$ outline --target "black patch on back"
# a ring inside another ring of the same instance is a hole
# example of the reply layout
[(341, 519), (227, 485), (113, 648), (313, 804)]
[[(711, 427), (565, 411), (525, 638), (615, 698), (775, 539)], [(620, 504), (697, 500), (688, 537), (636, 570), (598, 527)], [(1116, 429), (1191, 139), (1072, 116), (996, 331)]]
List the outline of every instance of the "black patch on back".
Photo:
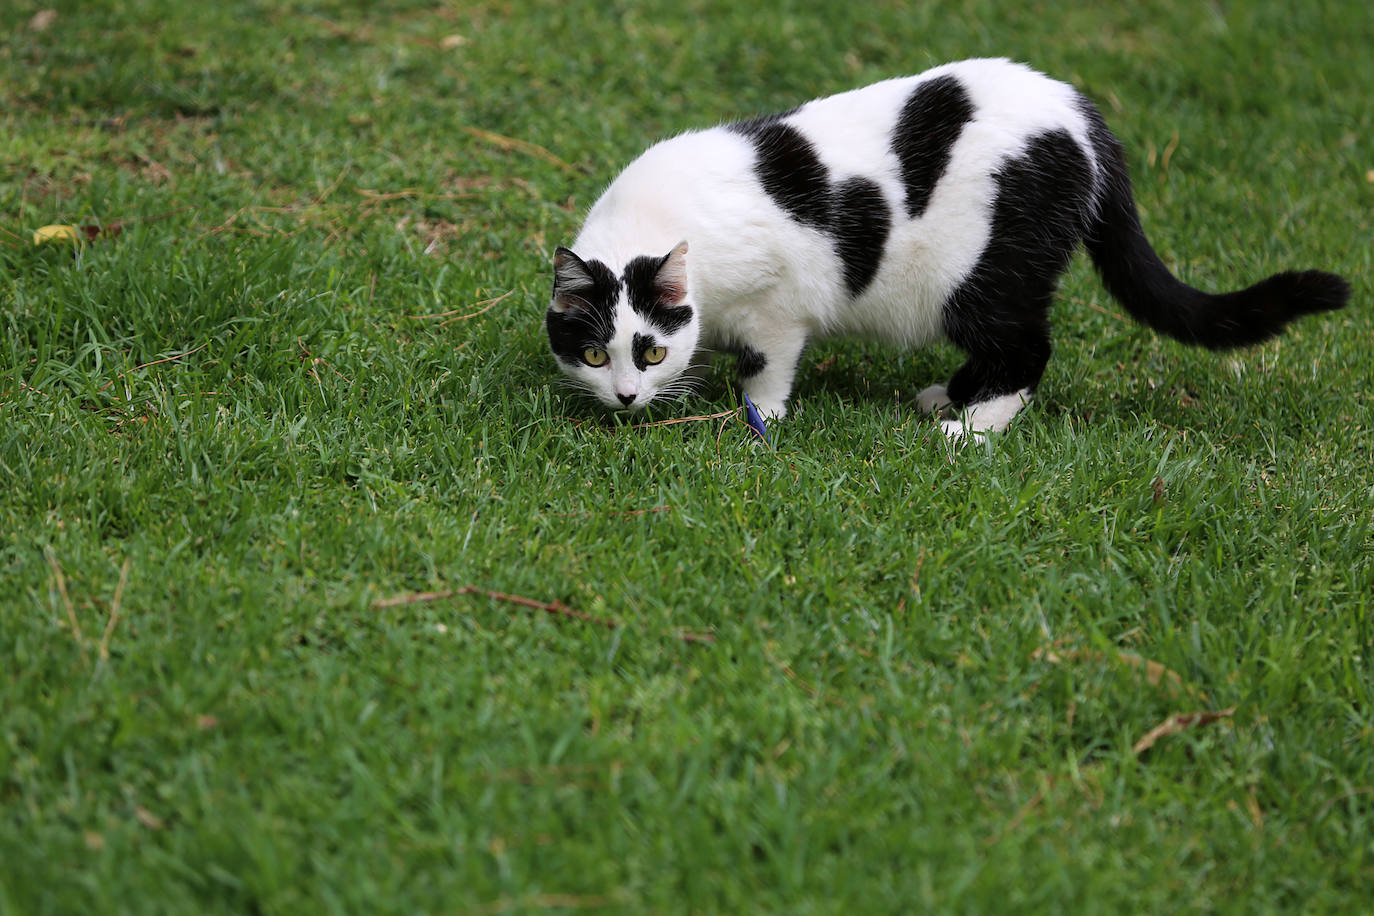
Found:
[(588, 348), (605, 348), (613, 332), (614, 307), (622, 284), (604, 263), (597, 260), (583, 261), (594, 283), (576, 292), (575, 296), (583, 305), (560, 312), (550, 308), (546, 315), (546, 327), (551, 347), (557, 358), (571, 365), (582, 362), (581, 353)]
[(826, 229), (830, 207), (830, 188), (827, 170), (820, 160), (814, 147), (799, 130), (782, 122), (780, 115), (731, 125), (727, 128), (748, 137), (753, 141), (757, 155), (756, 171), (765, 190), (774, 201), (798, 221), (818, 229)]
[(741, 379), (746, 379), (761, 373), (767, 365), (767, 359), (762, 352), (748, 345), (743, 345), (738, 349), (737, 360), (737, 373)]
[(782, 112), (774, 112), (726, 125), (727, 129), (750, 136), (757, 130), (764, 126), (784, 120), (799, 111), (802, 106), (795, 106)]
[(831, 231), (835, 236), (837, 249), (842, 260), (845, 283), (851, 297), (857, 297), (868, 285), (876, 274), (881, 261), (890, 226), (890, 210), (877, 184), (864, 178), (854, 176), (835, 188)]
[(991, 222), (991, 236), (973, 272), (943, 305), (943, 324), (950, 339), (970, 356), (951, 380), (947, 391), (955, 407), (1026, 388), (1035, 389), (1051, 352), (1047, 314), (1058, 279), (1087, 230), (1093, 207), (1093, 173), (1086, 154), (1065, 130), (1059, 129), (1034, 136), (1020, 155), (1006, 161), (994, 176), (997, 187)]
[(900, 163), (906, 194), (906, 212), (911, 219), (921, 216), (929, 204), (933, 192), (949, 163), (953, 147), (967, 122), (972, 120), (975, 109), (964, 86), (954, 76), (943, 76), (919, 83), (906, 102), (893, 131), (892, 148)]
[(851, 298), (859, 296), (876, 275), (891, 226), (891, 212), (877, 184), (867, 179), (855, 176), (836, 186), (831, 184), (829, 173), (812, 144), (799, 130), (783, 122), (789, 112), (730, 125), (728, 129), (752, 139), (756, 154), (755, 171), (766, 193), (797, 221), (831, 235), (842, 264), (846, 288)]
[(628, 300), (632, 309), (668, 334), (674, 333), (690, 322), (692, 311), (689, 306), (672, 304), (663, 301), (657, 287), (656, 278), (667, 257), (639, 256), (627, 263), (623, 276)]

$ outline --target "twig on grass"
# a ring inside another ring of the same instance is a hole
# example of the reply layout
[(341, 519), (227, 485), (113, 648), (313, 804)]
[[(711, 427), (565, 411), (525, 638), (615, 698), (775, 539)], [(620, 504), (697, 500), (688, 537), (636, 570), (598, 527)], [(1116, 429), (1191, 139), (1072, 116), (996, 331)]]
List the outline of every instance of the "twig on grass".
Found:
[(546, 601), (481, 588), (469, 585), (450, 590), (405, 594), (373, 601), (373, 608), (386, 608), (416, 603), (435, 601), (465, 595), (482, 595), (496, 601), (506, 602), (556, 615), (576, 619), (611, 629), (620, 626), (616, 621), (596, 617), (569, 607), (556, 600)]
[(66, 587), (65, 577), (53, 550), (49, 547), (45, 547), (44, 552), (48, 563), (53, 572), (59, 593), (65, 607), (70, 626), (84, 667), (88, 667), (89, 664), (81, 628), (75, 612), (74, 606)]
[(670, 505), (661, 505), (648, 508), (607, 513), (575, 512), (551, 513), (548, 517), (561, 518), (581, 518), (592, 517), (595, 513), (596, 517), (609, 518), (625, 518), (636, 517), (647, 514), (653, 514), (671, 511), (675, 508)]
[(411, 315), (407, 317), (413, 320), (426, 320), (439, 318), (446, 319), (439, 322), (440, 326), (446, 325), (454, 321), (466, 320), (480, 315), (489, 310), (513, 294), (516, 289), (512, 289), (499, 296), (476, 302), (472, 306), (484, 306), (467, 314), (457, 315), (461, 308), (428, 315)]
[(506, 136), (474, 126), (468, 126), (463, 128), (466, 133), (502, 149), (519, 151), (553, 165), (571, 174), (578, 174), (578, 169), (561, 159), (544, 147), (530, 141)]
[(101, 661), (107, 661), (109, 657), (109, 643), (119, 617), (119, 612), (129, 573), (131, 567), (132, 557), (126, 557), (121, 569), (120, 578), (111, 602), (108, 621), (98, 647), (98, 656)]
[(1132, 746), (1132, 754), (1139, 756), (1148, 750), (1159, 740), (1164, 737), (1184, 732), (1193, 728), (1231, 718), (1237, 707), (1230, 707), (1224, 710), (1177, 714), (1170, 717), (1149, 731)]
[(1070, 302), (1079, 305), (1084, 305), (1100, 312), (1122, 323), (1129, 324), (1130, 322), (1126, 317), (1118, 313), (1088, 301), (1074, 297), (1068, 297)]
[(732, 409), (711, 414), (685, 417), (672, 418), (624, 427), (630, 429), (642, 429), (691, 422), (713, 420), (736, 415), (739, 409)]
[(1088, 661), (1092, 662), (1115, 661), (1142, 672), (1148, 684), (1153, 687), (1162, 687), (1169, 696), (1176, 697), (1181, 695), (1207, 702), (1207, 693), (1186, 683), (1178, 673), (1159, 663), (1134, 654), (1120, 651), (1107, 652), (1085, 649), (1062, 649), (1058, 652), (1052, 647), (1041, 647), (1032, 652), (1031, 658), (1053, 664), (1062, 664), (1067, 661)]
[[(495, 601), (505, 602), (563, 617), (575, 619), (609, 629), (618, 629), (622, 626), (618, 621), (597, 617), (572, 608), (556, 600), (545, 601), (468, 585), (457, 588), (438, 591), (408, 593), (375, 600), (372, 604), (373, 609), (379, 609), (444, 600), (465, 595), (481, 595)], [(714, 644), (715, 635), (678, 629), (671, 634), (680, 641), (697, 644)]]

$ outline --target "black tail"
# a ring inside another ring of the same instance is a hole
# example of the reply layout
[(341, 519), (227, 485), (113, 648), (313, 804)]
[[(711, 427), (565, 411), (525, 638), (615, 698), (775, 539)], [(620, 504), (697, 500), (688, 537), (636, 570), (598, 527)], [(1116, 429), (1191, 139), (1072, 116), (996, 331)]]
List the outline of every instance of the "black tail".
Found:
[(1208, 294), (1179, 281), (1161, 261), (1146, 238), (1138, 218), (1121, 143), (1109, 131), (1095, 107), (1085, 104), (1101, 175), (1097, 220), (1090, 225), (1084, 242), (1108, 290), (1132, 316), (1157, 331), (1181, 341), (1217, 350), (1253, 344), (1277, 335), (1287, 323), (1302, 315), (1342, 308), (1350, 296), (1350, 285), (1339, 275), (1315, 270), (1280, 272), (1243, 290), (1221, 294)]

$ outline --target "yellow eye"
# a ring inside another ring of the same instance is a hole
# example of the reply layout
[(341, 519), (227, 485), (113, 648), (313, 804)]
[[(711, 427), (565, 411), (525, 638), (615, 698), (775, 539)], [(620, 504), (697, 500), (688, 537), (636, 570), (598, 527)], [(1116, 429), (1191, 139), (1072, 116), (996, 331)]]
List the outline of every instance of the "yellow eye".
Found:
[(582, 357), (587, 364), (594, 367), (599, 367), (605, 365), (608, 361), (608, 356), (605, 350), (597, 348), (589, 348), (583, 351)]
[(667, 351), (665, 347), (658, 346), (646, 348), (643, 353), (643, 357), (646, 363), (651, 364), (658, 364), (662, 362), (666, 356)]

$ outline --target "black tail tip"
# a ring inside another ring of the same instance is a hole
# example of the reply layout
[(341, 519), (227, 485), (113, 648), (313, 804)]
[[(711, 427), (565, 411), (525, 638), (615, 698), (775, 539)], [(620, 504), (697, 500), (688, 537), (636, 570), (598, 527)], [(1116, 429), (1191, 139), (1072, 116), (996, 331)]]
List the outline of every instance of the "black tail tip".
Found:
[(1351, 294), (1350, 284), (1343, 276), (1323, 271), (1309, 270), (1305, 271), (1290, 271), (1277, 274), (1270, 278), (1268, 282), (1287, 304), (1292, 316), (1342, 309), (1347, 303)]

